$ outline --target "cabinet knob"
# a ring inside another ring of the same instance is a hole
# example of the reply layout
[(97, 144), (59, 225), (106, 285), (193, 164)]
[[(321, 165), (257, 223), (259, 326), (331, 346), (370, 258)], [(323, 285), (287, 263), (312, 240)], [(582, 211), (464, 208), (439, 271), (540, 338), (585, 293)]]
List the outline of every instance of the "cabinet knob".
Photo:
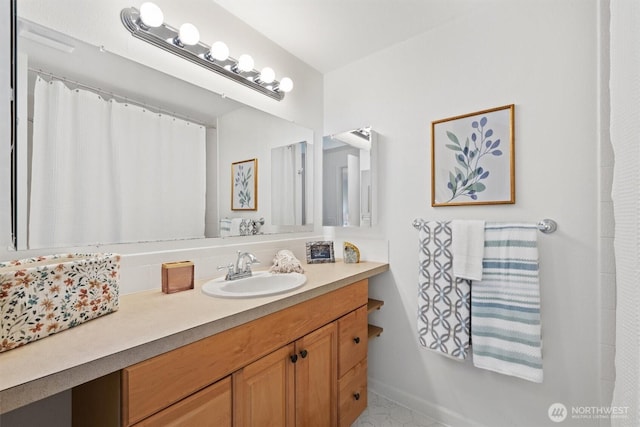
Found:
[(357, 401), (360, 399), (360, 394), (361, 393), (357, 392), (353, 394), (354, 399)]
[(355, 344), (359, 344), (360, 342), (360, 337), (355, 337), (353, 340)]
[(303, 359), (306, 358), (308, 354), (307, 350), (302, 350), (300, 353), (300, 355)]
[(294, 354), (290, 356), (290, 359), (292, 363), (296, 363), (298, 359), (298, 358), (297, 354)]

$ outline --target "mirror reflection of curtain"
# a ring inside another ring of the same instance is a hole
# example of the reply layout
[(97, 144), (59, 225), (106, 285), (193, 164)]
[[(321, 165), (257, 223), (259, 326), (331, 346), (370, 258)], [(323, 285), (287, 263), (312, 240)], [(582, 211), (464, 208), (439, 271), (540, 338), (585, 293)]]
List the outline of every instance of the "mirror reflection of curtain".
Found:
[(356, 155), (347, 155), (347, 162), (348, 178), (347, 182), (348, 188), (348, 196), (347, 204), (348, 202), (347, 216), (344, 221), (344, 226), (359, 226), (360, 224), (360, 158)]
[(205, 128), (182, 120), (148, 111), (138, 106), (105, 100), (90, 91), (68, 88), (60, 81), (49, 82), (37, 77), (34, 98), (34, 122), (29, 223), (29, 248), (38, 248), (82, 245), (88, 242), (99, 243), (150, 241), (204, 236), (205, 194)]
[(298, 213), (297, 216), (296, 206), (300, 204), (298, 193), (296, 190), (298, 178), (296, 163), (297, 151), (300, 151), (299, 143), (272, 149), (271, 169), (272, 189), (271, 199), (272, 219), (271, 221), (272, 225), (301, 225), (301, 219)]

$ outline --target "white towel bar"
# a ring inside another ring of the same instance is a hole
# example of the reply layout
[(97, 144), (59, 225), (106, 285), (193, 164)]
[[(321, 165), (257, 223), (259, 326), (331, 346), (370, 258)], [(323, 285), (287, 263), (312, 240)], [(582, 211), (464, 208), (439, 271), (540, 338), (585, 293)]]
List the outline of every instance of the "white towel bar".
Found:
[[(543, 219), (536, 224), (539, 231), (544, 232), (542, 233), (548, 234), (552, 233), (556, 231), (558, 227), (557, 222), (551, 219)], [(420, 227), (425, 221), (421, 219), (415, 219), (413, 222), (413, 228), (419, 229)]]

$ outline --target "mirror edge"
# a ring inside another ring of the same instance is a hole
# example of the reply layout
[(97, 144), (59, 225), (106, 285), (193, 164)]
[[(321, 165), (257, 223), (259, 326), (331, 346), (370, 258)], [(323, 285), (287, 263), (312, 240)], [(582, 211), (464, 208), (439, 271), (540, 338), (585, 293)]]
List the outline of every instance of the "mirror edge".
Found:
[(17, 176), (16, 172), (17, 162), (17, 151), (18, 151), (16, 138), (17, 132), (17, 47), (17, 0), (11, 0), (10, 5), (10, 115), (10, 142), (11, 146), (10, 151), (10, 223), (10, 245), (12, 250), (17, 250), (17, 229), (18, 225), (17, 218)]
[[(354, 132), (354, 131), (367, 130), (369, 134), (370, 150), (369, 148), (371, 171), (370, 181), (371, 191), (371, 207), (370, 222), (367, 227), (360, 225), (356, 226), (330, 225), (325, 224), (323, 209), (320, 209), (320, 222), (323, 227), (364, 229), (369, 229), (376, 225), (378, 221), (378, 176), (379, 172), (378, 147), (378, 134), (370, 125), (366, 125), (341, 132), (326, 134), (321, 137), (320, 151), (322, 155), (322, 166), (320, 169), (321, 176), (319, 180), (324, 187), (324, 165), (325, 161), (324, 156), (324, 142), (326, 138), (331, 138), (335, 135)], [(323, 186), (321, 193), (322, 202), (321, 206), (324, 206), (324, 196), (325, 190)]]

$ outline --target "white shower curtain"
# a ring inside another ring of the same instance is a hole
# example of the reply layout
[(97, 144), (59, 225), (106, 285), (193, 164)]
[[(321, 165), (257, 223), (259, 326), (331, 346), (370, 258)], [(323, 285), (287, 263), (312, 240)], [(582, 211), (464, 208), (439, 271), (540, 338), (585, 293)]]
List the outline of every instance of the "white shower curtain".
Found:
[(272, 210), (272, 225), (300, 225), (300, 219), (296, 211), (296, 207), (299, 203), (299, 196), (296, 190), (296, 183), (298, 179), (296, 168), (296, 162), (297, 150), (299, 150), (299, 144), (280, 147), (272, 150), (271, 169), (272, 167), (272, 192), (271, 196)]
[(60, 81), (47, 82), (38, 76), (34, 94), (34, 125), (31, 170), (29, 224), (29, 248), (38, 248), (83, 245), (87, 244), (148, 241), (203, 237), (205, 201), (205, 129), (201, 126), (146, 110), (137, 106), (104, 100), (95, 93), (79, 89), (69, 89)]
[(612, 406), (626, 409), (626, 415), (612, 418), (612, 426), (640, 426), (640, 142), (640, 25), (640, 4), (635, 0), (610, 0), (611, 19), (610, 23), (611, 39), (611, 73), (610, 80), (611, 102), (611, 139), (615, 155), (615, 160), (612, 197), (614, 205), (615, 226), (616, 288), (616, 353), (615, 358), (616, 378)]

